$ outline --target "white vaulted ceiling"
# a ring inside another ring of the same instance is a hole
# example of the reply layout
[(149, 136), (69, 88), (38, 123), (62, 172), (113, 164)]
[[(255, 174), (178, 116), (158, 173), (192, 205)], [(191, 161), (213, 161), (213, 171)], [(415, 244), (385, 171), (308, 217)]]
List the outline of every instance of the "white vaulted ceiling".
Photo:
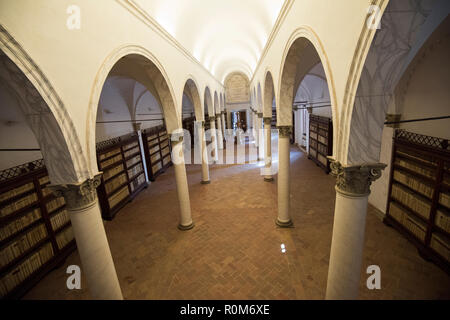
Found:
[(284, 0), (135, 0), (135, 2), (160, 24), (222, 83), (226, 76), (233, 71), (240, 71), (251, 78), (275, 22), (282, 7)]

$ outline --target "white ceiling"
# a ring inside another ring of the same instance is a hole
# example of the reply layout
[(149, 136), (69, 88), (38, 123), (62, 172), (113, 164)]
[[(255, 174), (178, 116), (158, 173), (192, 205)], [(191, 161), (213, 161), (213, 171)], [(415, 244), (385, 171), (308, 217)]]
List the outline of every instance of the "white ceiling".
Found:
[(284, 0), (136, 0), (134, 1), (160, 24), (216, 77), (219, 81), (223, 82), (226, 76), (233, 71), (240, 71), (251, 78), (275, 22), (282, 7)]

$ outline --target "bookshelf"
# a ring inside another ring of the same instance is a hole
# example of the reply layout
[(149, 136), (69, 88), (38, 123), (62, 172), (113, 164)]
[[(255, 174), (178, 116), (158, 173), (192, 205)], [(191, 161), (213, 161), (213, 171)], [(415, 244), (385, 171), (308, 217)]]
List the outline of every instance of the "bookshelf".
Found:
[(0, 172), (0, 295), (2, 299), (18, 299), (23, 295), (50, 271), (62, 263), (65, 259), (76, 247), (69, 216), (65, 204), (64, 197), (55, 197), (48, 187), (50, 181), (42, 159)]
[(155, 181), (156, 178), (165, 171), (168, 167), (172, 165), (171, 156), (171, 146), (169, 136), (164, 125), (144, 130), (142, 133), (143, 142), (144, 146), (144, 153), (146, 158), (147, 170), (150, 181)]
[(393, 152), (391, 168), (388, 201), (384, 222), (395, 228), (416, 245), (421, 256), (434, 262), (449, 274), (450, 268), (450, 151), (448, 147), (448, 140), (416, 134), (403, 130), (397, 129), (394, 136)]
[(99, 171), (103, 171), (102, 182), (98, 189), (98, 195), (103, 218), (107, 220), (112, 220), (117, 212), (127, 203), (133, 199), (141, 190), (147, 186), (142, 158), (142, 154), (137, 134), (134, 133), (129, 135), (124, 136), (105, 141), (97, 144), (97, 159)]
[(330, 171), (330, 163), (327, 157), (328, 156), (332, 155), (333, 149), (333, 133), (332, 122), (330, 118), (310, 114), (309, 127), (309, 151), (308, 158), (312, 160), (319, 166), (328, 174)]

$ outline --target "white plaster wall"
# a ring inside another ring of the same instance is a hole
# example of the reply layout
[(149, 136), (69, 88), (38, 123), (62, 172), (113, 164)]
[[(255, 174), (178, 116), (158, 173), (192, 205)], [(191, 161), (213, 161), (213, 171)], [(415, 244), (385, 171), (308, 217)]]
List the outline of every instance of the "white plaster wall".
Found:
[[(6, 87), (0, 84), (0, 149), (15, 149), (19, 148), (28, 149), (39, 149), (39, 146), (34, 134), (28, 125), (21, 111), (17, 100)], [(33, 161), (34, 160), (42, 159), (42, 155), (40, 151), (33, 151), (29, 152), (17, 151), (14, 152), (6, 151), (4, 152), (0, 152), (0, 170), (2, 170)]]

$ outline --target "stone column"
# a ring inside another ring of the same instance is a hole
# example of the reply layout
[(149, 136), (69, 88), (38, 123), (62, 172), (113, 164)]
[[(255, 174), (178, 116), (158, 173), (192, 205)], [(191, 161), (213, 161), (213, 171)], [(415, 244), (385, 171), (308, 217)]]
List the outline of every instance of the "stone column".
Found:
[(278, 140), (279, 156), (278, 181), (278, 216), (276, 224), (281, 227), (289, 227), (293, 224), (290, 217), (290, 177), (289, 173), (290, 165), (290, 137), (292, 129), (292, 126), (278, 126), (279, 132)]
[(222, 150), (224, 146), (223, 145), (223, 138), (222, 123), (221, 116), (222, 115), (218, 114), (216, 115), (218, 128), (217, 129), (217, 135), (218, 149)]
[(139, 145), (140, 145), (141, 156), (144, 172), (147, 184), (150, 183), (147, 167), (146, 162), (144, 151), (144, 142), (142, 138), (142, 134), (141, 127), (142, 123), (133, 123), (134, 130), (135, 130), (138, 136)]
[(387, 166), (383, 164), (367, 164), (359, 166), (352, 166), (344, 167), (338, 162), (332, 160), (331, 165), (332, 172), (336, 177), (336, 199), (331, 249), (326, 294), (326, 299), (357, 299), (361, 272), (366, 216), (371, 183), (380, 177), (382, 170)]
[(172, 147), (172, 161), (174, 165), (177, 190), (178, 197), (180, 209), (180, 222), (178, 228), (183, 231), (192, 229), (194, 226), (191, 215), (191, 210), (186, 171), (184, 159), (183, 148), (183, 132), (178, 134), (171, 134), (170, 136)]
[(257, 153), (259, 158), (259, 142), (260, 144), (259, 137), (259, 128), (260, 130), (258, 123), (259, 125), (258, 119), (258, 115), (256, 111), (254, 111), (254, 131), (255, 145), (257, 148)]
[(228, 129), (233, 129), (232, 126), (231, 112), (227, 111), (226, 110), (227, 120), (227, 125)]
[(211, 140), (213, 144), (214, 154), (214, 161), (218, 161), (218, 149), (217, 136), (217, 132), (215, 122), (216, 119), (215, 116), (211, 116), (213, 117), (210, 117), (210, 126), (211, 136)]
[(56, 196), (64, 196), (67, 210), (70, 216), (72, 227), (81, 261), (82, 267), (82, 271), (86, 276), (89, 291), (92, 299), (107, 300), (122, 300), (123, 297), (110, 250), (102, 219), (96, 191), (101, 182), (101, 173), (92, 178), (78, 184), (74, 184), (51, 186), (53, 191)]
[(225, 119), (226, 115), (226, 113), (227, 112), (223, 111), (222, 110), (221, 115), (222, 122), (223, 134), (225, 138), (226, 133), (225, 131), (227, 128)]
[(201, 121), (201, 125), (199, 128), (199, 134), (201, 146), (202, 175), (202, 179), (201, 183), (204, 184), (210, 184), (209, 169), (208, 156), (206, 143), (205, 130), (204, 131), (205, 125), (205, 121)]
[(272, 162), (271, 141), (271, 124), (272, 118), (270, 117), (265, 117), (264, 120), (265, 150), (265, 157), (264, 155), (265, 160), (264, 175), (264, 181), (269, 182), (273, 181), (272, 168)]
[(264, 160), (265, 156), (264, 157), (265, 152), (264, 133), (264, 129), (263, 125), (264, 125), (263, 117), (263, 113), (258, 113), (258, 117), (257, 119), (259, 128), (258, 135), (259, 144), (258, 157), (258, 161)]

